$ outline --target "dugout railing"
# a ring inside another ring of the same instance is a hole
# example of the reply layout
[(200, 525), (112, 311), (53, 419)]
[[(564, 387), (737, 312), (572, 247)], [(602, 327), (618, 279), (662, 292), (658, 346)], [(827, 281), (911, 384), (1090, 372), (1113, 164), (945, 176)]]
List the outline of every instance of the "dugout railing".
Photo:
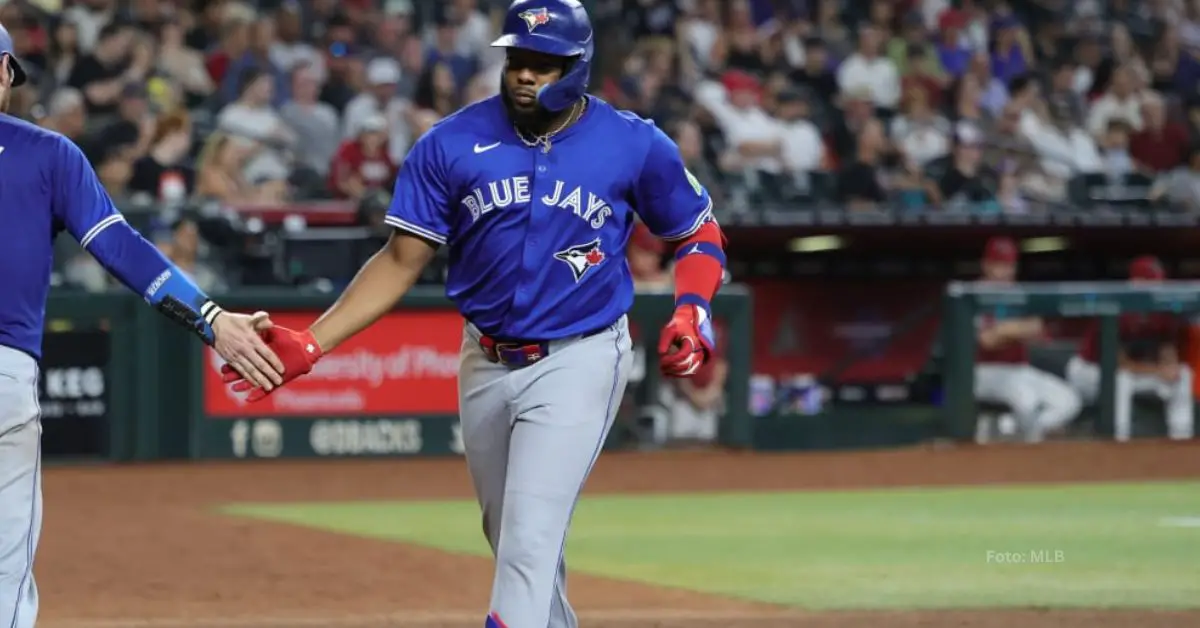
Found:
[(1117, 319), (1121, 314), (1163, 312), (1185, 315), (1200, 312), (1200, 282), (1184, 281), (1168, 281), (1154, 284), (1132, 284), (1128, 282), (1072, 282), (1037, 284), (1025, 283), (1008, 286), (971, 282), (951, 282), (946, 288), (943, 326), (945, 403), (943, 417), (946, 432), (956, 440), (968, 441), (974, 438), (976, 426), (976, 402), (974, 392), (974, 369), (976, 354), (976, 317), (984, 313), (1000, 319), (1027, 316), (1056, 317), (1096, 317), (1100, 321), (1099, 356), (1102, 375), (1098, 402), (1097, 433), (1106, 436), (1113, 435), (1115, 386), (1119, 341)]

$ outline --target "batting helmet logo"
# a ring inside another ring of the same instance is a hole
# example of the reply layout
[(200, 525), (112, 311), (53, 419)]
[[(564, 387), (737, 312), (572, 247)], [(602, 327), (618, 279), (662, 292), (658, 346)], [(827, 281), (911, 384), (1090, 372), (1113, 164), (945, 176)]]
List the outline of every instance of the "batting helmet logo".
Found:
[(518, 16), (525, 21), (528, 27), (529, 32), (533, 32), (538, 27), (549, 23), (551, 19), (551, 15), (545, 7), (523, 11)]

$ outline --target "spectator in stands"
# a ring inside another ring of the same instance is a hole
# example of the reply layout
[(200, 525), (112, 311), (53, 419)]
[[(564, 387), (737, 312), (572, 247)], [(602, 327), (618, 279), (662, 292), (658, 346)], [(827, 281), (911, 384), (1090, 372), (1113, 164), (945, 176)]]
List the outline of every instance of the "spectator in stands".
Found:
[(463, 54), (458, 48), (458, 26), (444, 16), (440, 16), (435, 25), (433, 46), (427, 45), (426, 65), (430, 66), (442, 63), (446, 64), (456, 84), (465, 84), (479, 67), (477, 58)]
[(277, 180), (254, 183), (245, 178), (245, 164), (258, 149), (256, 141), (242, 137), (235, 137), (222, 133), (211, 134), (200, 157), (197, 172), (196, 195), (203, 200), (215, 200), (227, 205), (282, 202), (287, 196), (288, 189), (285, 181)]
[(717, 51), (717, 43), (722, 35), (721, 12), (719, 0), (699, 0), (693, 3), (693, 10), (684, 16), (676, 29), (686, 46), (686, 50), (693, 59), (698, 71), (704, 73), (718, 70), (723, 66), (714, 55)]
[(705, 363), (691, 378), (675, 378), (660, 388), (661, 401), (667, 410), (667, 417), (658, 417), (654, 425), (654, 441), (661, 445), (672, 440), (676, 443), (709, 443), (717, 439), (721, 417), (725, 410), (725, 389), (729, 368), (725, 356), (725, 334), (719, 334), (712, 360)]
[[(968, 71), (976, 78), (977, 83), (980, 87), (980, 105), (989, 117), (993, 118), (999, 114), (1010, 98), (1008, 84), (1011, 79), (1003, 78), (993, 74), (992, 65), (987, 54), (983, 52), (978, 52), (972, 56)], [(1019, 78), (1021, 74), (1011, 78)]]
[(436, 62), (427, 66), (422, 76), (418, 80), (417, 87), (412, 103), (415, 108), (434, 111), (441, 117), (446, 117), (458, 109), (462, 105), (458, 87), (452, 67), (444, 62)]
[(379, 57), (369, 62), (366, 67), (366, 77), (367, 88), (347, 104), (343, 117), (342, 139), (352, 139), (358, 135), (360, 123), (375, 114), (380, 114), (387, 120), (390, 136), (390, 151), (397, 164), (407, 151), (411, 141), (406, 116), (411, 107), (410, 103), (395, 93), (401, 77), (400, 65), (393, 59)]
[(1061, 101), (1051, 101), (1048, 106), (1048, 119), (1039, 116), (1036, 121), (1022, 129), (1027, 140), (1041, 159), (1042, 168), (1048, 173), (1062, 180), (1067, 180), (1077, 174), (1094, 173), (1102, 171), (1100, 155), (1093, 139), (1073, 120), (1070, 105)]
[(929, 37), (922, 15), (914, 10), (901, 17), (901, 30), (887, 42), (887, 54), (901, 75), (906, 78), (912, 74), (919, 73), (940, 79), (944, 77), (945, 71), (937, 57)]
[(907, 49), (907, 70), (902, 79), (902, 94), (914, 90), (924, 91), (926, 100), (932, 107), (940, 109), (944, 103), (944, 94), (947, 84), (945, 73), (941, 68), (936, 56), (930, 52), (930, 46), (912, 45)]
[(975, 211), (996, 211), (999, 207), (995, 198), (996, 175), (982, 162), (984, 135), (979, 129), (967, 123), (960, 122), (955, 127), (955, 134), (952, 158), (948, 167), (937, 182), (940, 196), (944, 207), (960, 210)]
[(763, 73), (767, 70), (760, 53), (760, 34), (753, 20), (750, 4), (747, 0), (729, 0), (724, 6), (727, 13), (725, 18), (722, 22), (723, 26), (712, 46), (712, 55), (709, 66), (716, 69), (740, 70), (749, 73)]
[(98, 178), (107, 193), (119, 203), (128, 199), (130, 195), (128, 185), (132, 176), (132, 163), (128, 154), (120, 151), (108, 151), (101, 157), (96, 170)]
[(852, 161), (858, 144), (858, 135), (868, 122), (874, 119), (874, 112), (868, 93), (864, 90), (857, 90), (842, 93), (840, 97), (841, 111), (833, 125), (832, 136), (833, 151), (840, 161)]
[(59, 19), (53, 28), (49, 48), (48, 66), (45, 71), (52, 79), (54, 85), (64, 85), (68, 83), (74, 67), (82, 57), (83, 53), (80, 46), (78, 29), (76, 25), (68, 19)]
[(1161, 95), (1153, 92), (1145, 92), (1142, 97), (1141, 115), (1143, 123), (1142, 131), (1134, 133), (1130, 140), (1130, 153), (1139, 169), (1154, 173), (1167, 172), (1185, 163), (1190, 141), (1187, 130), (1183, 125), (1168, 119), (1165, 103)]
[(802, 66), (792, 71), (791, 78), (798, 86), (807, 89), (809, 93), (813, 94), (820, 105), (821, 113), (828, 112), (834, 105), (839, 89), (836, 75), (832, 69), (827, 49), (823, 41), (816, 37), (808, 37), (804, 43), (804, 62)]
[(157, 67), (162, 74), (176, 83), (183, 91), (186, 103), (191, 106), (199, 106), (215, 91), (215, 85), (205, 65), (203, 56), (197, 51), (186, 46), (184, 29), (178, 21), (166, 20), (158, 30), (159, 42)]
[(102, 32), (105, 26), (112, 24), (117, 15), (117, 4), (115, 0), (86, 0), (68, 8), (64, 12), (65, 19), (75, 25), (78, 32), (79, 48), (82, 53), (92, 53), (104, 37)]
[(357, 49), (343, 44), (335, 44), (328, 49), (325, 63), (328, 70), (328, 76), (322, 86), (320, 100), (329, 104), (337, 110), (345, 123), (346, 113), (349, 105), (367, 89), (365, 61)]
[(1103, 75), (1104, 58), (1101, 46), (1101, 37), (1097, 34), (1089, 33), (1081, 36), (1076, 43), (1074, 51), (1074, 58), (1076, 65), (1076, 72), (1074, 80), (1074, 90), (1090, 100), (1101, 94), (1106, 87), (1107, 77)]
[(886, 146), (886, 137), (882, 123), (877, 119), (872, 118), (865, 122), (857, 138), (857, 148), (854, 154), (853, 160), (843, 166), (838, 176), (837, 186), (839, 200), (850, 210), (868, 210), (877, 209), (889, 199), (888, 189), (884, 186), (882, 165)]
[(1121, 66), (1114, 69), (1108, 88), (1104, 95), (1091, 104), (1087, 120), (1087, 129), (1097, 140), (1107, 133), (1111, 122), (1116, 121), (1122, 122), (1134, 131), (1140, 131), (1143, 127), (1141, 114), (1142, 104), (1141, 95), (1135, 91), (1135, 79), (1129, 66)]
[(811, 32), (818, 34), (828, 48), (830, 57), (834, 59), (840, 59), (844, 58), (853, 52), (854, 42), (850, 30), (844, 22), (841, 13), (841, 3), (834, 0), (819, 0), (816, 11), (817, 15)]
[(217, 118), (217, 129), (229, 134), (254, 140), (260, 147), (245, 164), (245, 179), (256, 184), (265, 181), (287, 181), (293, 168), (288, 153), (297, 147), (297, 136), (284, 122), (271, 105), (274, 94), (274, 79), (272, 75), (248, 64), (242, 71), (240, 92), (237, 100), (224, 107)]
[(281, 72), (291, 75), (294, 69), (301, 66), (308, 67), (318, 82), (323, 82), (327, 74), (323, 55), (309, 42), (303, 38), (302, 10), (298, 0), (286, 0), (280, 4), (274, 15), (276, 36), (269, 46), (269, 56), (273, 66), (279, 68)]
[(194, 220), (185, 217), (177, 220), (171, 225), (169, 239), (158, 243), (160, 250), (183, 272), (203, 290), (211, 294), (216, 294), (228, 290), (228, 285), (219, 272), (210, 264), (202, 259), (201, 249), (203, 245), (197, 225)]
[[(420, 37), (410, 35), (404, 38), (404, 42), (401, 47), (401, 52), (397, 59), (400, 60), (400, 84), (396, 85), (396, 95), (411, 102), (416, 92), (416, 79), (425, 73), (425, 47), (422, 47)], [(500, 75), (499, 68), (494, 67), (490, 70), (495, 70), (492, 82), (493, 88), (499, 95), (500, 85)]]
[(280, 109), (280, 116), (297, 136), (297, 145), (304, 148), (298, 152), (297, 159), (323, 177), (328, 175), (330, 163), (341, 142), (341, 123), (336, 110), (331, 105), (318, 100), (320, 86), (316, 70), (308, 66), (300, 66), (292, 70), (291, 100)]
[(1151, 58), (1150, 67), (1152, 79), (1152, 87), (1155, 91), (1188, 94), (1194, 93), (1200, 78), (1200, 61), (1180, 44), (1177, 25), (1167, 23), (1162, 27), (1162, 31), (1156, 39), (1157, 44)]
[(714, 202), (714, 209), (719, 212), (730, 208), (724, 207), (723, 188), (719, 173), (704, 156), (702, 130), (693, 120), (683, 119), (676, 122), (673, 126), (671, 136), (677, 145), (685, 167), (709, 192)]
[(150, 67), (135, 67), (128, 58), (132, 45), (133, 34), (128, 28), (109, 23), (101, 29), (97, 43), (93, 51), (82, 58), (75, 64), (68, 80), (68, 85), (80, 90), (85, 96), (89, 115), (105, 115), (115, 113), (122, 91), (127, 83), (141, 83)]
[(1151, 75), (1148, 67), (1131, 36), (1127, 26), (1120, 22), (1110, 24), (1110, 53), (1109, 62), (1114, 68), (1123, 66), (1129, 69), (1134, 85), (1133, 91), (1140, 92), (1150, 87)]
[(1153, 202), (1163, 201), (1173, 209), (1195, 213), (1200, 213), (1200, 146), (1193, 145), (1189, 151), (1187, 164), (1175, 169), (1159, 178), (1149, 192), (1148, 197)]
[(122, 90), (117, 105), (117, 117), (98, 129), (94, 137), (89, 140), (91, 147), (87, 154), (95, 155), (116, 150), (128, 149), (132, 159), (144, 154), (149, 147), (154, 132), (155, 118), (150, 111), (146, 89), (141, 83), (127, 83)]
[(948, 154), (950, 146), (950, 123), (933, 109), (927, 99), (927, 91), (920, 89), (915, 89), (907, 92), (901, 115), (896, 116), (891, 123), (890, 137), (896, 148), (918, 166), (922, 167), (932, 160)]
[(890, 58), (882, 55), (882, 41), (880, 32), (875, 26), (862, 26), (858, 34), (859, 43), (857, 51), (840, 65), (837, 72), (838, 86), (842, 92), (855, 91), (865, 89), (870, 89), (870, 99), (880, 115), (887, 116), (891, 115), (899, 105), (901, 94), (900, 77), (895, 65)]
[(192, 148), (192, 130), (190, 121), (186, 112), (176, 111), (158, 118), (148, 153), (134, 162), (129, 187), (130, 192), (146, 194), (157, 201), (170, 205), (181, 203), (192, 195), (195, 188), (195, 171), (185, 160)]
[(992, 26), (994, 34), (990, 49), (990, 74), (1004, 85), (1016, 77), (1028, 73), (1034, 60), (1034, 54), (1028, 35), (1015, 15), (1008, 14), (997, 18)]
[(270, 51), (275, 42), (275, 28), (273, 19), (261, 17), (253, 22), (249, 30), (249, 41), (245, 52), (232, 60), (221, 84), (220, 93), (223, 102), (229, 102), (241, 96), (242, 78), (246, 69), (254, 69), (259, 74), (264, 75), (272, 81), (272, 88), (269, 93), (271, 99), (266, 103), (274, 107), (280, 106), (288, 99), (288, 75), (272, 61)]
[(1108, 123), (1108, 127), (1099, 144), (1104, 173), (1111, 179), (1119, 180), (1135, 171), (1135, 165), (1129, 151), (1130, 131), (1128, 123), (1122, 119), (1113, 119)]
[(235, 60), (242, 58), (249, 50), (251, 26), (250, 21), (232, 16), (223, 20), (219, 33), (219, 39), (214, 48), (207, 55), (205, 63), (211, 78), (216, 85), (223, 85), (230, 74), (230, 70)]
[(760, 105), (762, 97), (762, 84), (756, 77), (739, 70), (731, 70), (722, 75), (722, 86), (707, 82), (696, 94), (697, 102), (712, 114), (725, 140), (727, 155), (722, 157), (721, 166), (728, 172), (752, 175), (756, 172), (780, 173), (781, 169), (780, 157), (782, 153), (779, 122), (764, 111)]
[(965, 43), (963, 30), (967, 25), (968, 18), (964, 12), (957, 9), (947, 9), (939, 16), (937, 30), (939, 37), (936, 46), (939, 62), (949, 76), (957, 78), (966, 73), (973, 50)]
[(490, 44), (494, 38), (492, 25), (488, 17), (478, 8), (478, 0), (447, 0), (446, 8), (448, 21), (456, 26), (455, 50), (462, 56), (477, 59), (493, 54)]
[(1063, 57), (1052, 61), (1051, 67), (1051, 77), (1045, 97), (1045, 101), (1053, 101), (1065, 104), (1073, 121), (1081, 126), (1085, 122), (1086, 103), (1083, 95), (1075, 89), (1075, 77), (1078, 66), (1070, 57)]
[(357, 201), (370, 192), (381, 189), (388, 190), (395, 180), (398, 168), (389, 155), (387, 122), (383, 115), (376, 113), (369, 116), (358, 125), (359, 133), (356, 138), (343, 142), (337, 151), (328, 169), (330, 191), (339, 198)]
[(78, 145), (82, 145), (85, 141), (85, 135), (87, 127), (87, 113), (83, 95), (77, 88), (63, 87), (54, 91), (48, 103), (47, 114), (41, 121), (41, 126), (59, 133), (70, 139)]
[(825, 146), (819, 130), (809, 118), (809, 105), (805, 95), (795, 89), (784, 89), (776, 98), (778, 104), (777, 115), (779, 119), (781, 138), (781, 160), (785, 171), (794, 174), (821, 170), (826, 164)]

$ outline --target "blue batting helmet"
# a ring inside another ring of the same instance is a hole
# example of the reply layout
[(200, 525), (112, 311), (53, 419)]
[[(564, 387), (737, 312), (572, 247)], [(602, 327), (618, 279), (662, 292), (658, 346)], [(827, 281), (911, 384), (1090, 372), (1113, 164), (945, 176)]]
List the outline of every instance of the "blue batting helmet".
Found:
[(26, 74), (20, 66), (15, 56), (15, 52), (12, 38), (3, 25), (0, 25), (0, 57), (7, 56), (9, 60), (8, 65), (12, 78), (11, 86), (18, 86), (26, 82)]
[(573, 62), (568, 71), (559, 80), (540, 88), (537, 101), (547, 110), (560, 111), (570, 106), (586, 93), (590, 76), (590, 66), (593, 53), (593, 29), (585, 9), (578, 0), (515, 0), (507, 11), (501, 36), (491, 44), (496, 47), (525, 49), (551, 55), (573, 58)]

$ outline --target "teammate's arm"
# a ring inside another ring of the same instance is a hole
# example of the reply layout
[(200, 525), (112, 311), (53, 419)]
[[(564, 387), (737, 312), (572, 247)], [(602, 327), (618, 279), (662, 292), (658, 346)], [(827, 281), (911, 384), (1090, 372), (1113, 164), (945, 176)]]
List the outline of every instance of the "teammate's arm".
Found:
[(271, 387), (282, 382), (283, 365), (253, 330), (254, 319), (244, 315), (227, 313), (197, 286), (156, 248), (125, 222), (124, 216), (116, 209), (87, 160), (75, 144), (59, 136), (53, 146), (48, 174), (51, 191), (51, 209), (56, 220), (103, 266), (129, 289), (139, 294), (163, 315), (197, 334), (203, 342), (214, 347), (223, 358), (246, 377), (262, 386)]
[(643, 163), (636, 191), (637, 211), (654, 234), (675, 244), (675, 313), (660, 337), (660, 365), (667, 376), (690, 376), (712, 355), (715, 339), (712, 327), (711, 302), (719, 289), (724, 275), (726, 238), (713, 217), (711, 195), (686, 169), (675, 143), (660, 130), (654, 127), (650, 145)]

